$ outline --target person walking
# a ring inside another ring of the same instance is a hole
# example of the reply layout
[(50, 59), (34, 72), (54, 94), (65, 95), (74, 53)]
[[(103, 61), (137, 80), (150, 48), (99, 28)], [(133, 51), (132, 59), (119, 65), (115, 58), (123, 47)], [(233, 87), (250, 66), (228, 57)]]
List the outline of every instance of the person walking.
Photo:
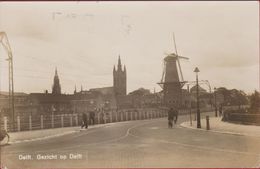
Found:
[(173, 109), (173, 116), (174, 124), (176, 124), (178, 119), (178, 110), (177, 109)]
[(82, 116), (82, 123), (81, 128), (85, 127), (86, 130), (88, 127), (87, 121), (87, 117), (86, 113), (83, 113)]
[(222, 103), (219, 108), (219, 116), (222, 117), (223, 112), (223, 108)]
[(168, 111), (168, 128), (172, 128), (173, 124), (174, 112), (173, 108), (169, 108), (171, 109)]

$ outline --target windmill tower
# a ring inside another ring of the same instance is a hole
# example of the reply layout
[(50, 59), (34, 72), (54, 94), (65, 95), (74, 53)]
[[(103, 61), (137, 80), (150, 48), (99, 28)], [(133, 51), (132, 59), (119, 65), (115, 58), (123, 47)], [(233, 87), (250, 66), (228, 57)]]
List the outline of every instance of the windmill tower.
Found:
[(180, 64), (180, 59), (188, 59), (187, 57), (183, 57), (178, 55), (175, 40), (174, 33), (173, 36), (174, 45), (175, 49), (175, 53), (171, 53), (166, 56), (163, 61), (163, 72), (161, 80), (160, 84), (159, 82), (158, 84), (162, 87), (163, 91), (164, 98), (163, 99), (164, 105), (168, 107), (180, 107), (182, 104), (182, 88), (185, 83), (182, 72)]

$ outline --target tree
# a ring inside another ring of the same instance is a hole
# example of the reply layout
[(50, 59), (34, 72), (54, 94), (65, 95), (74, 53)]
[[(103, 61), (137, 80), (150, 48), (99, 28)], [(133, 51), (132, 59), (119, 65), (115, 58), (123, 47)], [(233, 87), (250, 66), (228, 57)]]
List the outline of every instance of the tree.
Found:
[(260, 107), (260, 94), (259, 92), (255, 90), (255, 91), (250, 97), (250, 112), (255, 113), (260, 113), (259, 109)]
[(221, 94), (222, 95), (224, 100), (222, 101), (224, 102), (223, 105), (226, 105), (229, 101), (229, 97), (230, 93), (229, 90), (224, 87), (221, 87), (217, 89), (217, 94)]
[(217, 93), (222, 95), (224, 100), (223, 101), (223, 105), (232, 105), (239, 106), (239, 109), (241, 105), (245, 105), (249, 103), (248, 102), (247, 96), (244, 92), (244, 91), (235, 89), (231, 89), (231, 90), (225, 88), (225, 87), (221, 87), (217, 89)]
[(244, 105), (248, 104), (248, 102), (247, 95), (241, 90), (233, 89), (231, 90), (230, 91), (230, 104), (233, 105), (238, 105), (240, 109), (241, 104), (242, 105)]

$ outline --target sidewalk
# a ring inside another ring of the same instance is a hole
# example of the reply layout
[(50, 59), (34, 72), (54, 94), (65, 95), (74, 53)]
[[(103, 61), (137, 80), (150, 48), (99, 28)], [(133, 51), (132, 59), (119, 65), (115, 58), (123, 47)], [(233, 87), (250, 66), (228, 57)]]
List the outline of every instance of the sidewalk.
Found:
[(186, 128), (195, 129), (203, 131), (206, 131), (215, 132), (228, 134), (241, 135), (249, 136), (260, 137), (260, 126), (248, 125), (237, 124), (226, 122), (221, 121), (221, 118), (219, 117), (210, 117), (209, 121), (210, 125), (210, 130), (206, 130), (206, 120), (205, 118), (201, 119), (201, 129), (197, 129), (196, 126), (197, 122), (196, 121), (192, 121), (192, 126), (190, 125), (190, 121), (188, 121), (181, 123), (181, 126)]
[[(10, 137), (10, 141), (9, 142), (10, 144), (14, 144), (23, 142), (41, 140), (61, 136), (78, 132), (80, 132), (81, 127), (79, 126), (75, 126), (73, 127), (67, 127), (61, 128), (47, 129), (39, 130), (25, 131), (9, 133)], [(104, 127), (108, 125), (111, 125), (111, 123), (109, 123), (105, 124), (91, 125), (87, 128), (90, 129), (101, 127)], [(2, 144), (8, 140), (6, 138), (5, 140)]]

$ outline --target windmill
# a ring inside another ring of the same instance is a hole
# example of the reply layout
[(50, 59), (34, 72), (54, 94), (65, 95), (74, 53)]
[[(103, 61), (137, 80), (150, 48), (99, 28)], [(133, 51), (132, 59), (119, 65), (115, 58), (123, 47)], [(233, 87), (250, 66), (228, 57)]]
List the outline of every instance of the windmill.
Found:
[(180, 59), (184, 59), (188, 60), (188, 58), (187, 57), (179, 56), (177, 50), (174, 33), (173, 35), (173, 39), (175, 51), (175, 53), (166, 54), (166, 56), (163, 61), (163, 71), (161, 80), (158, 84), (162, 87), (164, 95), (164, 102), (166, 106), (174, 106), (179, 107), (181, 104), (182, 91), (181, 93), (182, 88), (186, 82), (184, 80), (182, 71), (180, 63)]

